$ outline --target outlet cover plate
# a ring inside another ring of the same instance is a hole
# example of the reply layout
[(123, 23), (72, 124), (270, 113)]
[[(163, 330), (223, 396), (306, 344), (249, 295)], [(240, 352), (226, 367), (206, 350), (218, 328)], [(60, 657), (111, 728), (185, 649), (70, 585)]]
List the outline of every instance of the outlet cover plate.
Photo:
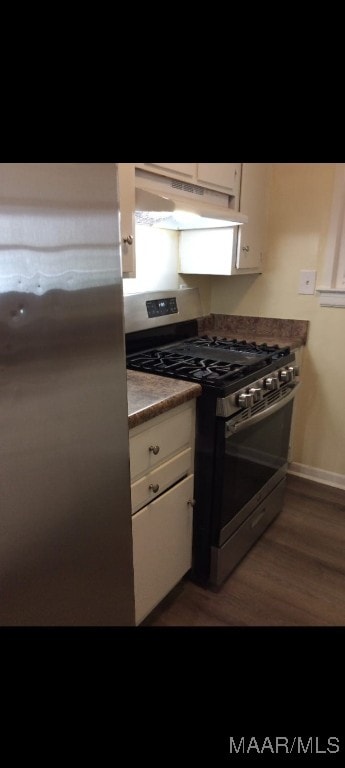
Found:
[(300, 277), (298, 293), (303, 294), (314, 294), (315, 290), (316, 280), (316, 270), (300, 270)]

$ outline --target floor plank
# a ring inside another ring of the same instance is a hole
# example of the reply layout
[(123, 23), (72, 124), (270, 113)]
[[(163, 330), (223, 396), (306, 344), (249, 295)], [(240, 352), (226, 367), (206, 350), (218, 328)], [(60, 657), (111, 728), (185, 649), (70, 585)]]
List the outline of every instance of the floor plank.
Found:
[(294, 476), (288, 475), (283, 510), (218, 591), (206, 590), (192, 583), (187, 576), (143, 623), (148, 626), (345, 626), (345, 491)]

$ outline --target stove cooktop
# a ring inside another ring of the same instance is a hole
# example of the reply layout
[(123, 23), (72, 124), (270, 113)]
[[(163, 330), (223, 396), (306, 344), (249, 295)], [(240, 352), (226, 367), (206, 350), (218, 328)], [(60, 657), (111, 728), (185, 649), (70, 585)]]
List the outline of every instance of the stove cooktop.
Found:
[(142, 350), (127, 356), (127, 367), (135, 370), (194, 381), (208, 387), (226, 388), (230, 384), (237, 381), (250, 374), (274, 365), (280, 359), (289, 356), (290, 348), (277, 345), (258, 344), (244, 340), (230, 339), (213, 336), (198, 336), (170, 344)]

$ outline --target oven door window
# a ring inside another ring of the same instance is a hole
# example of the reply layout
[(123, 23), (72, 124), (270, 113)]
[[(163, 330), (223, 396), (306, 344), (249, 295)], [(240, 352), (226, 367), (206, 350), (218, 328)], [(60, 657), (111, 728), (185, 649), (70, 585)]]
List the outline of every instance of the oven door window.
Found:
[(265, 494), (265, 489), (270, 490), (276, 479), (278, 483), (287, 464), (293, 403), (291, 400), (278, 411), (258, 423), (250, 425), (249, 420), (247, 427), (235, 434), (224, 437), (224, 423), (219, 425), (218, 444), (219, 451), (216, 462), (216, 482), (215, 495), (216, 503), (215, 516), (218, 520), (218, 529), (223, 528), (236, 516), (240, 513), (250, 512)]

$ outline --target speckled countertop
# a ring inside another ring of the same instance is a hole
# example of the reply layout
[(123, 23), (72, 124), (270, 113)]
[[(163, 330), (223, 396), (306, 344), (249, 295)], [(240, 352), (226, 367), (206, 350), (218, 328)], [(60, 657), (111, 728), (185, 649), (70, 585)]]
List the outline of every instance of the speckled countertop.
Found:
[(204, 334), (211, 335), (221, 335), (225, 337), (243, 339), (249, 342), (254, 340), (256, 343), (279, 344), (281, 347), (287, 345), (294, 349), (306, 344), (308, 335), (309, 321), (299, 320), (234, 315), (214, 314), (209, 315), (198, 319), (198, 327), (200, 335)]
[(156, 416), (169, 410), (200, 395), (202, 390), (200, 385), (180, 380), (168, 378), (152, 374), (147, 374), (131, 370), (127, 370), (128, 400), (128, 421), (130, 429), (151, 419)]

